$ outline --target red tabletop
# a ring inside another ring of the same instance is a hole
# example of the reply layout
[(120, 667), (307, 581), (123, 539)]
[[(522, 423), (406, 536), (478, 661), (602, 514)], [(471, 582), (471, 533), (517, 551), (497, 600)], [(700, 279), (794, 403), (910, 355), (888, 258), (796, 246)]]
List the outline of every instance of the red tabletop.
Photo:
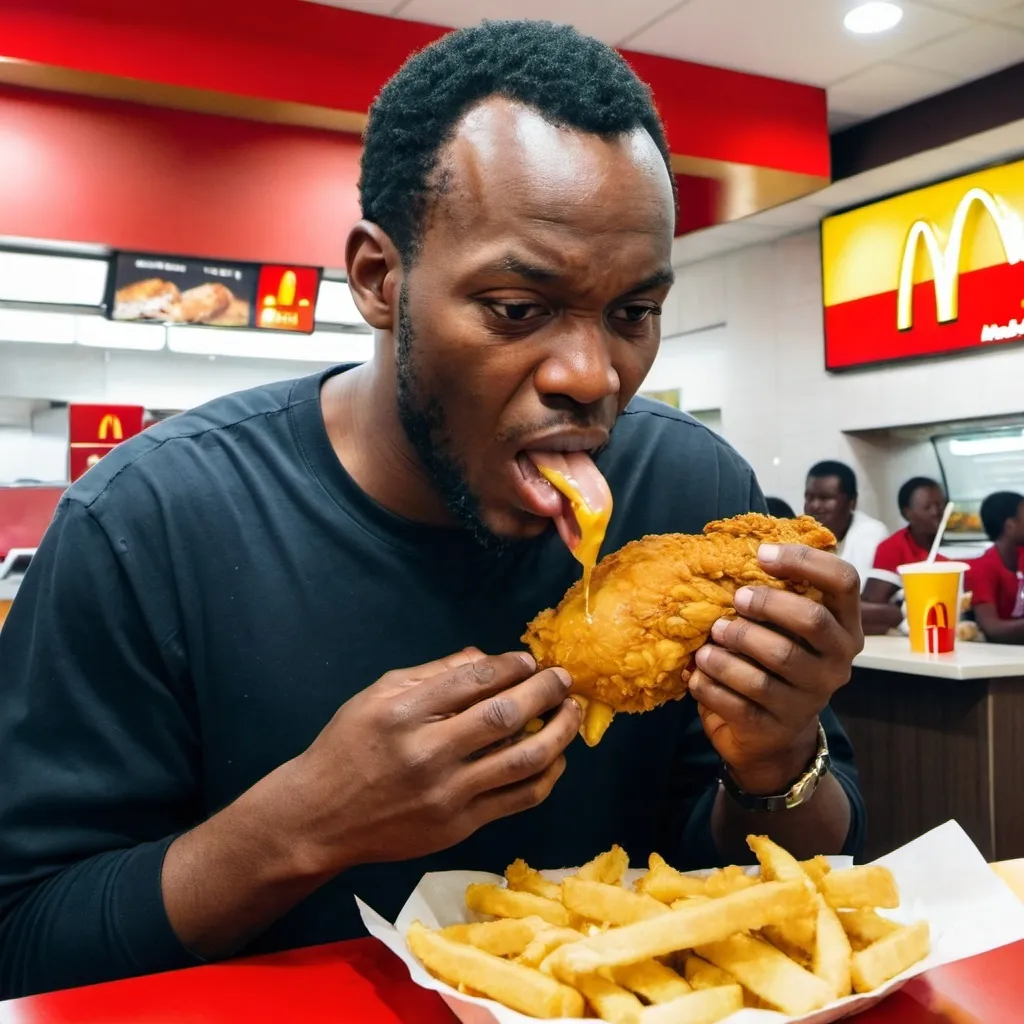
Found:
[[(364, 939), (65, 991), (0, 1004), (0, 1024), (238, 1024), (241, 1020), (248, 1024), (336, 1024), (351, 1021), (361, 1024), (453, 1024), (456, 1020), (437, 995), (414, 986), (403, 964), (374, 939)], [(864, 1024), (1016, 1024), (1024, 1018), (1020, 1005), (1024, 970), (1024, 946), (1024, 941), (936, 971), (916, 980), (878, 1006), (856, 1018)]]

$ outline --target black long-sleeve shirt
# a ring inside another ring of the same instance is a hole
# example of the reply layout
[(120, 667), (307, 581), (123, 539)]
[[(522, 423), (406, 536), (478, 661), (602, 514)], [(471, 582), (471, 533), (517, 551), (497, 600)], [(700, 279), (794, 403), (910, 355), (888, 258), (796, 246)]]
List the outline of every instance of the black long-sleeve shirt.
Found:
[[(473, 644), (490, 653), (519, 648), (522, 629), (538, 610), (558, 602), (579, 568), (553, 532), (499, 554), (485, 553), (462, 531), (425, 527), (397, 517), (370, 500), (344, 471), (329, 443), (319, 408), (319, 375), (228, 397), (167, 421), (117, 448), (66, 493), (0, 634), (0, 991), (3, 998), (196, 963), (169, 926), (161, 895), (161, 860), (174, 838), (222, 808), (276, 767), (305, 749), (342, 703), (391, 668), (416, 665)], [(718, 760), (703, 732), (692, 699), (640, 716), (620, 716), (597, 749), (572, 744), (567, 770), (543, 806), (487, 826), (453, 849), (414, 861), (357, 867), (321, 888), (251, 944), (254, 953), (361, 935), (353, 894), (392, 917), (425, 871), (459, 868), (499, 871), (517, 855), (541, 867), (575, 865), (618, 842), (639, 862), (655, 848), (684, 867), (710, 866), (720, 859), (709, 830)], [(626, 410), (599, 461), (616, 499), (605, 551), (652, 532), (698, 532), (710, 520), (764, 507), (751, 469), (720, 439), (690, 417), (639, 399)], [(830, 711), (825, 714), (835, 770), (853, 805), (847, 853), (859, 850), (865, 820), (848, 741)]]

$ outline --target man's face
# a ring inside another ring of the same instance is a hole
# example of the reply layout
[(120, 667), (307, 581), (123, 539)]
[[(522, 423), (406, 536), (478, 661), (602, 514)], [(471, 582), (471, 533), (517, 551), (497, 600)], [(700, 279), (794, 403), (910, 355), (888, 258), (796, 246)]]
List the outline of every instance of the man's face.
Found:
[(844, 537), (850, 525), (855, 502), (844, 493), (840, 479), (836, 476), (812, 477), (807, 478), (805, 492), (804, 513), (814, 518), (822, 525), (829, 529), (840, 538)]
[(912, 495), (908, 507), (904, 510), (904, 514), (912, 528), (921, 533), (927, 535), (937, 533), (940, 525), (946, 502), (945, 496), (940, 488), (929, 486), (917, 488)]
[(553, 126), (531, 109), (496, 97), (470, 110), (443, 155), (438, 173), (444, 184), (430, 209), (415, 262), (405, 275), (396, 330), (399, 406), (403, 427), (451, 509), (482, 541), (534, 537), (549, 525), (531, 500), (525, 451), (595, 451), (606, 444), (616, 419), (640, 385), (654, 361), (660, 341), (659, 312), (670, 286), (674, 212), (670, 178), (659, 151), (645, 131), (608, 139)]
[(1009, 523), (1008, 533), (1013, 540), (1020, 546), (1024, 546), (1024, 500), (1018, 506), (1016, 515)]

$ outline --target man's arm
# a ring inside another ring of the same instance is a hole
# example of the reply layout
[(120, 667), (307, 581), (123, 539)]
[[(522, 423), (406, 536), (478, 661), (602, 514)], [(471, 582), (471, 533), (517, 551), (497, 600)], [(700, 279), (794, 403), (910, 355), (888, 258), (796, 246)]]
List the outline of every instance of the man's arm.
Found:
[(993, 643), (1010, 644), (1024, 644), (1024, 619), (1001, 619), (994, 604), (988, 603), (975, 604), (973, 609), (976, 623), (988, 641)]
[(79, 502), (65, 498), (28, 572), (0, 636), (0, 862), (0, 998), (197, 963), (171, 929), (160, 895), (160, 869), (169, 843), (196, 821), (199, 748), (187, 679), (173, 671), (175, 636), (154, 637), (103, 531)]
[(862, 597), (861, 614), (864, 631), (866, 635), (885, 635), (890, 629), (899, 627), (903, 617), (900, 608), (890, 603), (899, 588), (895, 584), (876, 577), (870, 577), (865, 581)]

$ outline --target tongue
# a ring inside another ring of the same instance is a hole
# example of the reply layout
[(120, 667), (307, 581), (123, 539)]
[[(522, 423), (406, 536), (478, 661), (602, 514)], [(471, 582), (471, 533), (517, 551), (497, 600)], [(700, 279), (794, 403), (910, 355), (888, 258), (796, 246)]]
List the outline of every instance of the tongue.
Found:
[(608, 484), (589, 455), (584, 452), (542, 452), (532, 451), (527, 453), (529, 459), (561, 495), (562, 499), (558, 508), (549, 513), (554, 520), (562, 540), (570, 550), (575, 551), (579, 544), (581, 536), (581, 528), (572, 503), (584, 503), (583, 513), (590, 512), (591, 516), (612, 509), (612, 498)]

